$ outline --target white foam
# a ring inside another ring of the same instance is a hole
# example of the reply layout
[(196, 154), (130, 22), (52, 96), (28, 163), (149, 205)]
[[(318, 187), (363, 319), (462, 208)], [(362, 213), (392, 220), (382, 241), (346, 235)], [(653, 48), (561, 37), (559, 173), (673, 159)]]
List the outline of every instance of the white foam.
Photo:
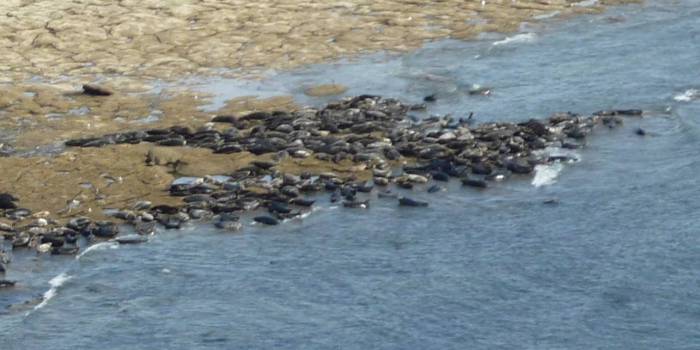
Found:
[(53, 278), (49, 281), (50, 289), (43, 294), (42, 302), (35, 306), (33, 310), (35, 311), (43, 307), (56, 295), (58, 288), (62, 286), (66, 282), (72, 278), (72, 277), (68, 275), (65, 272), (60, 274)]
[(563, 169), (563, 164), (556, 162), (555, 163), (543, 165), (536, 165), (534, 171), (535, 169), (535, 175), (532, 181), (532, 186), (539, 187), (554, 184), (556, 181), (556, 179)]
[(111, 241), (107, 242), (101, 242), (90, 246), (82, 252), (76, 256), (76, 260), (78, 260), (83, 256), (89, 252), (94, 251), (96, 251), (108, 249), (116, 249), (119, 247), (119, 243)]
[(536, 40), (537, 36), (535, 33), (521, 33), (523, 34), (518, 34), (511, 37), (506, 37), (505, 39), (497, 41), (493, 43), (493, 46), (497, 46), (509, 44), (514, 43), (523, 43), (532, 42)]
[(672, 98), (676, 101), (683, 102), (689, 102), (693, 100), (700, 99), (700, 90), (696, 89), (689, 89), (683, 93), (675, 96)]

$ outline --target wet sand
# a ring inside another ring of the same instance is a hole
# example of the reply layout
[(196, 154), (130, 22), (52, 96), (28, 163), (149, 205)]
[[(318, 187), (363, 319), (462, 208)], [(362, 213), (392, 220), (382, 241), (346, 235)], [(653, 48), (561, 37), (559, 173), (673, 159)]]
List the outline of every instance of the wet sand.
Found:
[(151, 79), (176, 80), (186, 75), (233, 75), (248, 74), (257, 69), (285, 69), (378, 50), (404, 51), (420, 47), (425, 41), (445, 38), (470, 39), (483, 32), (515, 32), (521, 23), (557, 11), (561, 16), (602, 11), (603, 5), (620, 3), (624, 0), (587, 1), (593, 6), (581, 6), (570, 0), (403, 1), (391, 0), (377, 1), (355, 0), (339, 2), (283, 0), (251, 1), (240, 0), (216, 1), (169, 0), (125, 1), (94, 0), (79, 3), (58, 1), (7, 0), (0, 3), (0, 12), (4, 13), (3, 28), (0, 34), (0, 82), (11, 82), (35, 76), (48, 78), (93, 79), (109, 76), (121, 76), (113, 82), (132, 87), (147, 86)]

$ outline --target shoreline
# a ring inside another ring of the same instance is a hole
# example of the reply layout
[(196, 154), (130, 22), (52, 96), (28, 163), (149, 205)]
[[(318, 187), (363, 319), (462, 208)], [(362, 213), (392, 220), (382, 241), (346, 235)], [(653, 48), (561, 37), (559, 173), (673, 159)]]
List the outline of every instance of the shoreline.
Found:
[[(188, 76), (192, 71), (175, 66), (159, 73), (134, 80), (132, 71), (110, 72), (110, 66), (95, 61), (86, 74), (70, 70), (61, 73), (71, 75), (67, 82), (52, 84), (21, 83), (1, 86), (0, 113), (3, 128), (11, 134), (0, 134), (0, 166), (11, 173), (0, 181), (0, 192), (19, 198), (10, 205), (29, 210), (18, 215), (17, 209), (6, 210), (0, 222), (4, 237), (18, 247), (30, 245), (41, 252), (75, 254), (80, 251), (71, 246), (78, 236), (112, 238), (119, 233), (114, 215), (128, 223), (140, 222), (159, 223), (166, 227), (177, 228), (192, 218), (191, 209), (180, 194), (167, 193), (174, 181), (183, 176), (195, 177), (218, 190), (227, 185), (213, 180), (212, 175), (228, 175), (251, 170), (250, 202), (227, 208), (223, 213), (274, 206), (277, 201), (292, 204), (301, 188), (287, 188), (297, 195), (278, 198), (283, 188), (260, 183), (260, 175), (270, 176), (284, 184), (285, 176), (301, 180), (325, 176), (336, 188), (355, 193), (377, 185), (406, 187), (432, 180), (434, 169), (412, 170), (422, 174), (391, 175), (394, 168), (410, 169), (422, 163), (420, 152), (398, 150), (387, 129), (346, 130), (338, 140), (349, 145), (342, 158), (306, 148), (305, 139), (292, 152), (274, 147), (250, 153), (249, 145), (237, 144), (222, 152), (219, 146), (194, 146), (190, 138), (201, 132), (224, 140), (226, 130), (235, 129), (249, 141), (254, 133), (277, 132), (276, 138), (285, 133), (304, 130), (295, 126), (288, 130), (270, 130), (268, 123), (278, 124), (270, 115), (294, 115), (294, 121), (305, 118), (303, 112), (320, 113), (300, 107), (288, 96), (259, 99), (246, 97), (229, 100), (224, 107), (214, 112), (201, 111), (209, 97), (192, 91), (162, 91), (158, 93), (142, 93), (156, 78)], [(475, 24), (461, 33), (452, 29), (449, 35), (421, 39), (417, 46), (396, 47), (390, 39), (375, 47), (347, 41), (348, 49), (335, 56), (323, 57), (318, 62), (379, 50), (406, 51), (438, 38), (470, 39), (478, 33), (491, 31), (512, 32), (524, 21), (552, 11), (562, 11), (558, 16), (602, 11), (606, 5), (638, 1), (604, 1), (591, 7), (572, 6), (572, 2), (560, 1), (554, 4), (531, 6), (534, 2), (522, 2), (498, 15), (501, 5), (475, 12), (495, 16), (488, 25)], [(485, 168), (471, 168), (471, 159), (459, 165), (467, 167), (446, 176), (460, 178), (465, 185), (479, 188), (488, 186), (488, 177), (495, 170), (528, 174), (544, 160), (507, 151), (505, 155), (516, 156), (515, 166), (496, 158)], [(90, 136), (136, 134), (148, 136), (149, 130), (161, 130), (152, 135), (161, 145), (146, 144), (140, 139), (117, 145), (110, 141), (103, 148), (64, 147), (62, 142)], [(428, 135), (413, 142), (445, 146), (439, 139), (450, 128), (463, 128), (469, 136), (473, 132), (465, 121), (432, 120), (440, 125), (438, 141)], [(93, 96), (77, 89), (71, 80), (105, 80), (110, 96)], [(307, 88), (308, 96), (336, 95), (345, 91), (343, 86), (328, 84)], [(18, 65), (11, 69), (0, 69), (0, 81), (12, 81), (31, 72)], [(261, 131), (254, 131), (255, 126), (237, 127), (238, 120), (257, 113), (264, 116)], [(353, 148), (359, 141), (361, 151), (373, 142), (394, 151), (390, 154), (364, 154)], [(411, 125), (406, 113), (415, 106), (397, 104), (404, 110), (397, 120), (390, 120), (392, 127)], [(221, 215), (202, 203), (200, 218), (216, 216), (221, 224)], [(313, 138), (335, 136), (333, 130), (312, 129)], [(277, 67), (273, 57), (256, 63), (267, 67), (287, 69), (294, 66)], [(478, 126), (493, 128), (521, 128), (513, 122)], [(44, 70), (48, 79), (53, 69), (34, 62), (32, 67)], [(348, 207), (367, 207), (369, 203), (350, 201)], [(310, 56), (299, 61), (299, 65), (318, 63)], [(589, 120), (571, 122), (599, 124), (600, 115)], [(252, 165), (259, 161), (276, 163), (268, 168)], [(427, 204), (404, 199), (403, 205), (422, 206)], [(206, 75), (222, 73), (215, 69), (195, 72)], [(386, 19), (379, 23), (389, 27), (400, 25)], [(215, 116), (228, 116), (228, 123), (216, 122)], [(238, 220), (231, 219), (224, 227), (235, 228)], [(263, 220), (272, 223), (285, 218), (274, 216)], [(37, 53), (47, 53), (43, 44), (35, 48)], [(517, 151), (524, 141), (520, 138), (512, 148)], [(163, 134), (176, 137), (170, 140), (158, 139)], [(443, 154), (422, 160), (442, 160)], [(123, 78), (113, 79), (107, 76), (121, 73)], [(155, 230), (152, 224), (148, 224), (145, 233)], [(324, 182), (322, 187), (313, 190), (322, 192), (328, 185)], [(445, 178), (445, 171), (438, 169), (440, 178)], [(164, 131), (172, 127), (184, 132)], [(159, 159), (149, 165), (149, 157)], [(124, 211), (139, 207), (136, 213)], [(412, 127), (420, 128), (422, 123), (414, 123)], [(285, 140), (287, 146), (297, 140)], [(59, 44), (48, 45), (58, 50)], [(444, 150), (429, 150), (441, 154)], [(370, 109), (361, 112), (378, 112)]]

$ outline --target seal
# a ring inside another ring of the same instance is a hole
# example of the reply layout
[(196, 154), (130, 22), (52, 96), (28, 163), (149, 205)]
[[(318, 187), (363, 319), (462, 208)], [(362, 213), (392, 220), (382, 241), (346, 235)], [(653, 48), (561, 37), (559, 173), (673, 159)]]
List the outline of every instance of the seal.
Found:
[(51, 251), (52, 256), (53, 255), (73, 255), (77, 254), (80, 249), (77, 245), (72, 247), (53, 247)]
[(102, 221), (96, 223), (95, 227), (90, 231), (94, 236), (102, 238), (110, 238), (114, 237), (119, 233), (119, 229), (117, 225), (112, 222)]
[(315, 202), (315, 200), (308, 199), (302, 198), (295, 198), (291, 200), (290, 203), (295, 205), (307, 207), (311, 207)]
[(347, 208), (359, 208), (364, 209), (369, 208), (369, 204), (370, 200), (360, 201), (356, 199), (355, 199), (351, 201), (347, 200), (343, 202), (343, 206)]
[(148, 238), (137, 234), (133, 234), (133, 235), (120, 236), (112, 240), (120, 244), (124, 245), (129, 244), (137, 244), (144, 243), (148, 242)]
[(84, 84), (82, 87), (84, 96), (85, 95), (92, 96), (110, 96), (114, 93), (102, 87), (94, 85), (88, 84)]
[(412, 199), (407, 197), (401, 197), (398, 199), (400, 207), (401, 206), (420, 207), (426, 207), (430, 204), (427, 202)]
[(466, 177), (461, 179), (463, 185), (471, 187), (480, 188), (486, 188), (488, 187), (488, 183), (484, 180), (476, 178), (470, 177)]
[(19, 199), (12, 195), (8, 193), (0, 193), (0, 209), (6, 209), (4, 210), (13, 209), (17, 209), (17, 206), (15, 202), (19, 201)]
[(444, 187), (437, 185), (431, 185), (427, 190), (428, 193), (434, 193), (442, 191), (444, 188)]
[(268, 216), (257, 216), (252, 219), (256, 222), (266, 225), (278, 225), (279, 223), (280, 222), (276, 219), (272, 217)]
[(10, 288), (15, 286), (16, 285), (16, 281), (6, 280), (0, 280), (0, 289), (5, 288)]
[(287, 204), (282, 202), (276, 201), (272, 201), (269, 203), (268, 210), (272, 213), (274, 213), (287, 214), (291, 212), (291, 210), (287, 205)]

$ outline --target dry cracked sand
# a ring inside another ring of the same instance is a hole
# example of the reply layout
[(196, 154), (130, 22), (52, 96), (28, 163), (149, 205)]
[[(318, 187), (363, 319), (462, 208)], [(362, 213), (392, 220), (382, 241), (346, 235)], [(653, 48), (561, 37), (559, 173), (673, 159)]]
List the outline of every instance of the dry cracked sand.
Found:
[[(381, 50), (406, 51), (420, 47), (427, 41), (445, 38), (470, 39), (483, 32), (514, 32), (525, 21), (535, 21), (540, 16), (557, 12), (561, 18), (576, 14), (601, 12), (606, 5), (633, 1), (603, 0), (584, 7), (570, 0), (368, 1), (363, 0), (327, 1), (270, 0), (266, 1), (221, 0), (5, 0), (0, 4), (0, 150), (10, 144), (23, 156), (0, 157), (0, 192), (10, 192), (19, 197), (21, 205), (37, 212), (46, 210), (56, 217), (83, 215), (102, 218), (101, 208), (128, 206), (140, 198), (163, 204), (178, 200), (167, 196), (167, 185), (178, 175), (225, 174), (248, 164), (253, 158), (251, 154), (215, 155), (204, 149), (154, 147), (150, 145), (113, 146), (96, 149), (60, 149), (61, 142), (69, 138), (129, 130), (177, 125), (202, 126), (216, 114), (236, 114), (250, 111), (298, 108), (290, 96), (261, 100), (251, 97), (231, 99), (223, 109), (209, 114), (200, 110), (209, 97), (190, 91), (167, 91), (156, 93), (150, 88), (158, 81), (177, 81), (190, 76), (250, 77), (266, 69), (282, 70)], [(305, 167), (351, 174), (351, 165), (308, 161), (284, 164), (282, 170), (298, 172)], [(144, 158), (149, 149), (157, 152), (163, 159), (180, 160), (187, 165), (176, 173), (166, 166), (145, 166)], [(116, 94), (106, 97), (92, 97), (79, 94), (79, 85), (87, 82), (97, 82), (113, 89)], [(344, 92), (344, 87), (330, 84), (307, 89), (309, 95), (332, 95)]]

